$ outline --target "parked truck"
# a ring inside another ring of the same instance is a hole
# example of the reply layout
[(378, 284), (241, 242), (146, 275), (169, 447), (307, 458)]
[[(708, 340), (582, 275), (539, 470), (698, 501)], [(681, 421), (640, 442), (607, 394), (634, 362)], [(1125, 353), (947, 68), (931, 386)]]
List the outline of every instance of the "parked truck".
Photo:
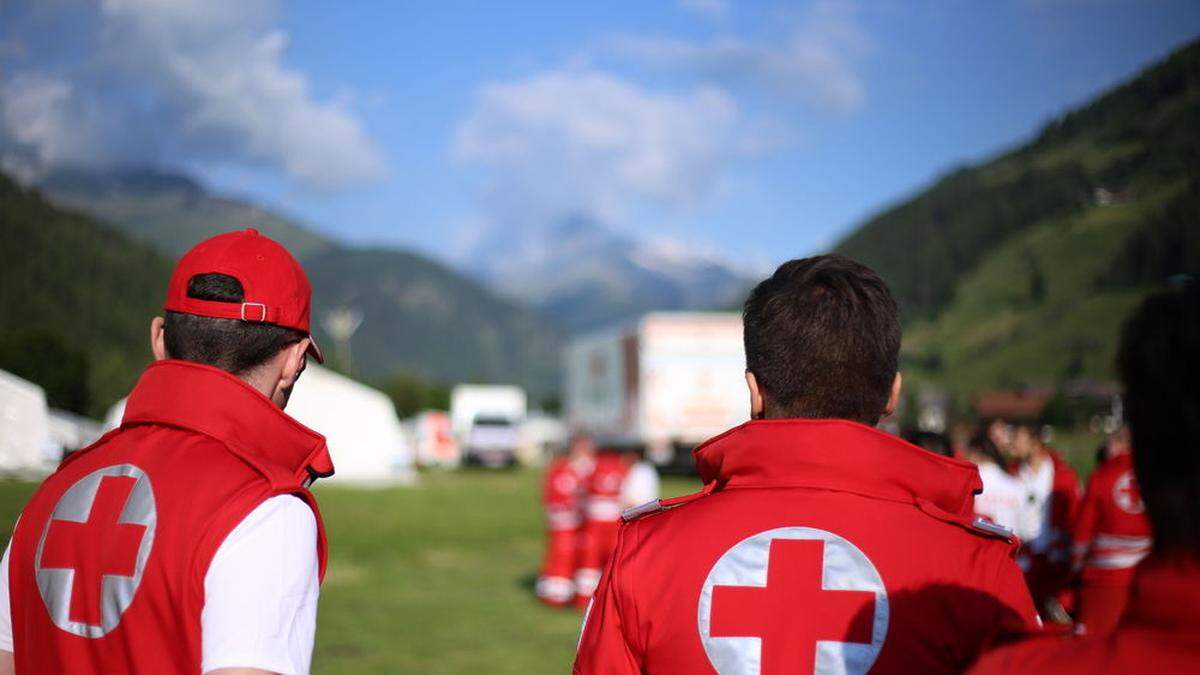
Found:
[(646, 447), (648, 459), (662, 468), (691, 469), (690, 451), (700, 442), (749, 419), (749, 401), (744, 377), (745, 367), (741, 316), (731, 313), (661, 312), (644, 315), (632, 325), (582, 336), (571, 342), (566, 351), (564, 403), (568, 427), (588, 431), (601, 443)]
[(463, 463), (493, 467), (510, 466), (515, 463), (520, 442), (520, 428), (525, 419), (527, 410), (527, 399), (525, 391), (518, 386), (506, 385), (457, 385), (451, 392), (450, 414), (452, 430), (461, 450)]

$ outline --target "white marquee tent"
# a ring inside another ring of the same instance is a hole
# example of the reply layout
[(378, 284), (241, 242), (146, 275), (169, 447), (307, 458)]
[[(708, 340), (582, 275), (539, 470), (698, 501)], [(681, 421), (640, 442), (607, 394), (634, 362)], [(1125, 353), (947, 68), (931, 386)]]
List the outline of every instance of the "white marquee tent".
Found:
[(0, 474), (44, 475), (53, 469), (61, 453), (61, 448), (56, 446), (51, 435), (49, 411), (44, 390), (39, 386), (0, 369)]
[(405, 436), (391, 400), (382, 392), (328, 369), (309, 363), (295, 389), (286, 411), (302, 423), (326, 436), (336, 470), (332, 483), (380, 484), (409, 483), (415, 479), (413, 451)]
[[(295, 388), (286, 412), (303, 424), (325, 436), (335, 465), (336, 475), (317, 483), (355, 484), (366, 486), (412, 483), (416, 478), (412, 448), (403, 432), (391, 400), (382, 392), (333, 371), (310, 362)], [(125, 402), (121, 399), (109, 412), (106, 419), (106, 428), (115, 428), (123, 416)]]

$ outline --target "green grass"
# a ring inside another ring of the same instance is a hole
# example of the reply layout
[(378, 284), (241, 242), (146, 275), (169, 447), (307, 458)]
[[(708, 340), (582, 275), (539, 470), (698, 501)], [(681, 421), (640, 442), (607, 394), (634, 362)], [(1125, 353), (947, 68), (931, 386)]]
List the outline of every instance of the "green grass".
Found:
[[(564, 673), (570, 669), (581, 619), (576, 611), (545, 608), (533, 599), (532, 586), (542, 552), (541, 519), (538, 502), (540, 473), (535, 471), (423, 474), (418, 487), (367, 490), (320, 486), (317, 491), (329, 533), (331, 555), (321, 599), (314, 672), (325, 674), (462, 673)], [(33, 489), (33, 484), (4, 481), (0, 483), (0, 525), (8, 533)], [(671, 496), (696, 490), (698, 482), (670, 478), (664, 482), (664, 494)]]
[(1064, 458), (1079, 475), (1082, 488), (1086, 483), (1087, 477), (1094, 467), (1096, 449), (1106, 440), (1106, 435), (1101, 432), (1094, 432), (1084, 428), (1082, 429), (1067, 429), (1057, 430), (1051, 444), (1056, 449), (1061, 452)]

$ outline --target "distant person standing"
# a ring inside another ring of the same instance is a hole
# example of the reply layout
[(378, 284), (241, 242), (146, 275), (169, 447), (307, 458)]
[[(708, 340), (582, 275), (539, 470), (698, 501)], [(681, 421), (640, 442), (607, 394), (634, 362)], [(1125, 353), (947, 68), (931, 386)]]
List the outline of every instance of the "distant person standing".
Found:
[(1071, 574), (1071, 537), (1079, 499), (1079, 482), (1077, 474), (1059, 455), (1043, 443), (1037, 425), (1023, 422), (1015, 427), (1010, 452), (1016, 464), (1015, 474), (1025, 493), (1016, 531), (1023, 545), (1017, 559), (1023, 570), (1035, 603), (1043, 620), (1069, 624), (1070, 618), (1064, 606)]
[(72, 455), (38, 489), (22, 513), (0, 571), (0, 673), (48, 675), (309, 673), (320, 575), (325, 569), (326, 542), (315, 500), (306, 486), (334, 471), (324, 438), (282, 412), (310, 356), (322, 359), (310, 334), (310, 284), (302, 268), (283, 247), (251, 230), (220, 235), (196, 245), (177, 263), (167, 291), (165, 318), (154, 318), (149, 329), (155, 363), (147, 368), (129, 397), (121, 427)]
[(615, 546), (622, 513), (622, 489), (629, 471), (629, 465), (619, 448), (602, 447), (598, 453), (594, 468), (587, 484), (584, 511), (584, 523), (580, 545), (579, 560), (575, 575), (576, 589), (575, 603), (580, 608), (584, 608), (592, 598), (604, 568)]
[(976, 514), (1006, 528), (1015, 529), (1020, 519), (1022, 504), (1026, 494), (1020, 482), (1004, 468), (1004, 460), (993, 442), (987, 433), (981, 432), (972, 436), (965, 449), (966, 459), (977, 465), (982, 483), (982, 492), (975, 497), (974, 508)]
[(1105, 635), (1115, 628), (1126, 605), (1135, 567), (1150, 551), (1152, 544), (1151, 528), (1134, 471), (1127, 429), (1122, 428), (1109, 439), (1106, 462), (1091, 473), (1074, 532), (1073, 561), (1080, 580), (1076, 613), (1077, 632), (1090, 635)]
[(1193, 281), (1181, 287), (1159, 292), (1146, 299), (1124, 326), (1117, 362), (1132, 441), (1133, 465), (1153, 534), (1152, 552), (1135, 570), (1127, 608), (1111, 634), (1065, 639), (1046, 638), (1004, 648), (988, 655), (970, 672), (974, 675), (996, 675), (1010, 673), (1059, 673), (1067, 675), (1104, 675), (1110, 673), (1200, 673), (1200, 621), (1196, 620), (1200, 599), (1200, 378), (1200, 287)]
[(591, 438), (583, 434), (575, 434), (569, 442), (567, 452), (554, 458), (547, 467), (543, 490), (543, 505), (546, 521), (546, 552), (541, 571), (536, 583), (536, 594), (541, 601), (552, 606), (570, 605), (576, 596), (574, 578), (579, 548), (579, 540), (582, 535), (584, 492), (595, 463), (595, 448)]
[(975, 517), (972, 498), (981, 484), (974, 464), (930, 453), (874, 428), (899, 402), (901, 384), (898, 366), (901, 333), (897, 307), (884, 281), (871, 269), (842, 256), (829, 255), (789, 261), (752, 291), (743, 311), (750, 421), (705, 442), (693, 453), (705, 488), (694, 496), (665, 500), (627, 514), (612, 558), (585, 621), (574, 669), (577, 675), (713, 673), (958, 673), (998, 639), (1034, 628), (1037, 617), (1013, 556), (1017, 544), (1008, 531)]

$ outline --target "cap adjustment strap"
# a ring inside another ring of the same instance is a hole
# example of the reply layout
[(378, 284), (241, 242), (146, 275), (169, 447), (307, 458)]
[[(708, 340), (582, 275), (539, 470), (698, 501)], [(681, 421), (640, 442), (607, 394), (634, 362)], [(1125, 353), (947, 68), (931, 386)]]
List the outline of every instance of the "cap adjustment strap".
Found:
[[(255, 302), (242, 302), (240, 309), (240, 317), (242, 321), (253, 322), (263, 322), (267, 321), (268, 310), (266, 304)], [(249, 317), (247, 313), (247, 308), (257, 309), (258, 317), (253, 317), (253, 311)]]

